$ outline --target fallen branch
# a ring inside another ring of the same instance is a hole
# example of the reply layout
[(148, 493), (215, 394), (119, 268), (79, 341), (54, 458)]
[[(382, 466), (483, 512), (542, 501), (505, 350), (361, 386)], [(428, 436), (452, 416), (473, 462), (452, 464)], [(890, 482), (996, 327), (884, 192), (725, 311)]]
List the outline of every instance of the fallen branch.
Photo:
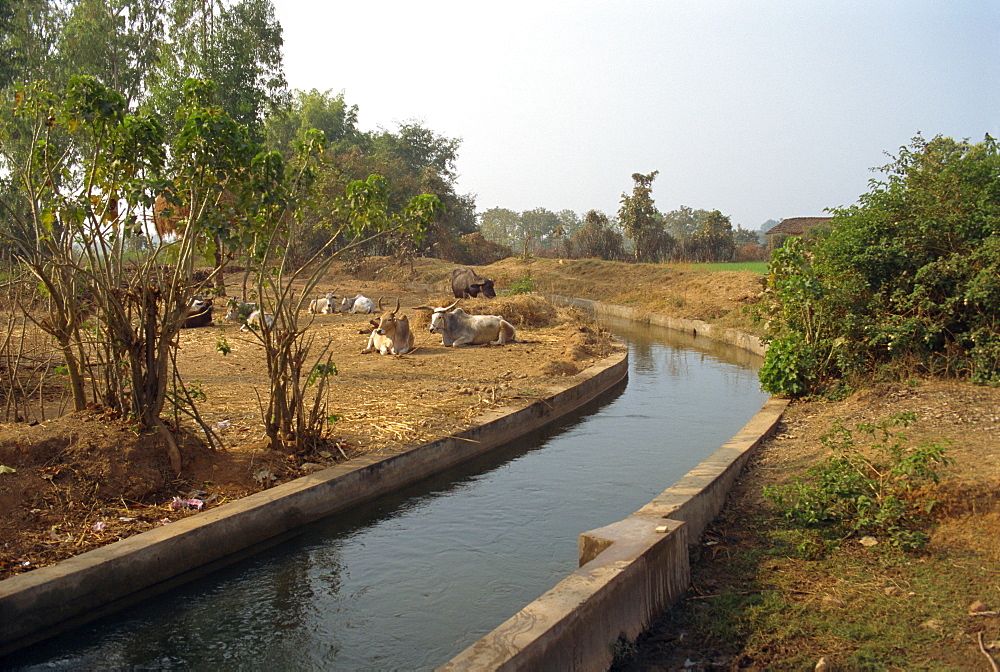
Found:
[(453, 435), (447, 435), (442, 438), (458, 440), (473, 443), (481, 443), (480, 441), (467, 438)]
[(998, 667), (997, 663), (986, 649), (983, 642), (983, 636), (982, 631), (979, 631), (978, 636), (978, 642), (980, 650), (990, 663), (993, 672), (1000, 672), (1000, 667)]

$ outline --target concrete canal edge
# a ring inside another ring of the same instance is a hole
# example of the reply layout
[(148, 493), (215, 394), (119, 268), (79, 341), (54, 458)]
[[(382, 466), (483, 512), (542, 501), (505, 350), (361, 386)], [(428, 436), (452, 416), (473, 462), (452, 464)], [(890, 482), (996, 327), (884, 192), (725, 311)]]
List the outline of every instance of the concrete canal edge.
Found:
[(244, 498), (82, 554), (59, 563), (0, 581), (0, 656), (100, 618), (238, 560), (263, 547), (279, 543), (303, 525), (384, 495), (481, 455), (555, 421), (572, 412), (626, 380), (628, 371), (628, 350), (621, 345), (608, 357), (584, 371), (570, 383), (549, 387), (542, 397), (523, 409), (502, 409), (479, 416), (474, 427), (461, 433), (386, 456), (374, 454), (353, 459)]
[[(625, 520), (582, 534), (579, 539), (579, 569), (439, 669), (444, 670), (607, 670), (614, 658), (613, 647), (621, 638), (632, 642), (662, 612), (685, 593), (690, 581), (689, 543), (695, 542), (723, 507), (727, 494), (755, 448), (774, 431), (789, 401), (771, 397), (741, 431), (674, 484)], [(724, 342), (763, 355), (764, 349), (758, 338), (730, 329), (722, 329), (706, 323), (645, 314), (630, 308), (584, 300), (550, 296), (551, 300), (580, 308), (598, 318), (613, 317), (654, 324)]]

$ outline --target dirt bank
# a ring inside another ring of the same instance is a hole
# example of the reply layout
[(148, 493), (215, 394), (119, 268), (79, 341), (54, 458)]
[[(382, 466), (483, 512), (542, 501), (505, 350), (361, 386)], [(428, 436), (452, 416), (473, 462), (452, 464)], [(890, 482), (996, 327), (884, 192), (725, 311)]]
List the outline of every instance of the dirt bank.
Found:
[(0, 464), (8, 467), (0, 478), (0, 577), (30, 571), (197, 511), (177, 507), (173, 500), (199, 497), (214, 507), (349, 457), (367, 453), (389, 453), (405, 445), (428, 442), (471, 426), (472, 419), (490, 408), (527, 406), (551, 383), (571, 378), (610, 352), (611, 338), (577, 311), (556, 308), (538, 297), (502, 297), (489, 301), (465, 300), (466, 311), (500, 313), (518, 328), (518, 342), (499, 347), (444, 348), (439, 336), (428, 333), (428, 314), (412, 307), (453, 300), (441, 292), (409, 289), (406, 283), (387, 280), (364, 280), (332, 274), (319, 289), (400, 300), (414, 327), (417, 348), (406, 356), (363, 354), (371, 315), (317, 314), (309, 329), (317, 344), (328, 344), (338, 371), (329, 384), (330, 392), (324, 413), (336, 420), (330, 434), (335, 441), (318, 453), (289, 455), (266, 448), (260, 408), (267, 389), (266, 363), (256, 336), (217, 319), (214, 326), (182, 331), (178, 361), (187, 385), (204, 396), (199, 413), (224, 444), (223, 450), (211, 450), (192, 422), (183, 420), (175, 435), (181, 446), (184, 466), (179, 477), (169, 471), (161, 438), (154, 432), (143, 432), (99, 409), (70, 414), (35, 424), (18, 423), (0, 426)]
[[(985, 652), (1000, 650), (1000, 620), (994, 615), (969, 615), (969, 606), (978, 601), (993, 611), (1000, 609), (1000, 504), (996, 495), (1000, 481), (1000, 391), (952, 381), (918, 380), (884, 383), (839, 402), (795, 401), (788, 410), (781, 431), (753, 460), (725, 510), (703, 539), (690, 594), (649, 629), (622, 670), (811, 668), (822, 656), (836, 669), (990, 669), (977, 638), (983, 634)], [(286, 480), (312, 468), (263, 449), (256, 393), (263, 381), (258, 346), (231, 327), (214, 327), (183, 333), (182, 364), (207, 390), (206, 418), (220, 429), (227, 450), (213, 451), (187, 441), (184, 478), (170, 479), (155, 441), (93, 411), (33, 427), (18, 425), (0, 428), (0, 464), (19, 468), (16, 474), (0, 475), (0, 575), (26, 571), (190, 512), (170, 510), (169, 500), (197, 489), (215, 496), (212, 506), (251, 493), (267, 484), (254, 478), (264, 472)], [(574, 318), (545, 326), (518, 325), (520, 337), (533, 342), (502, 348), (447, 351), (421, 328), (415, 354), (398, 358), (360, 354), (366, 318), (335, 315), (317, 318), (316, 331), (334, 340), (338, 373), (330, 412), (343, 416), (336, 426), (338, 452), (389, 451), (405, 443), (446, 435), (492, 404), (517, 403), (552, 378), (573, 374), (599, 353)], [(953, 459), (938, 490), (937, 525), (927, 553), (897, 557), (851, 543), (826, 560), (803, 560), (774, 540), (784, 526), (762, 494), (764, 485), (785, 481), (821, 457), (820, 439), (838, 418), (849, 424), (882, 418), (901, 411), (914, 411), (918, 420), (907, 432), (913, 442), (945, 442)], [(754, 302), (763, 285), (760, 277), (749, 273), (709, 273), (671, 266), (615, 264), (606, 262), (509, 259), (481, 270), (501, 287), (528, 283), (537, 290), (628, 305), (653, 313), (702, 320), (753, 330), (743, 309)], [(427, 259), (402, 267), (371, 259), (356, 277), (332, 273), (320, 289), (401, 298), (404, 307), (450, 300), (446, 280), (453, 265)], [(215, 346), (223, 335), (234, 351), (223, 357)]]

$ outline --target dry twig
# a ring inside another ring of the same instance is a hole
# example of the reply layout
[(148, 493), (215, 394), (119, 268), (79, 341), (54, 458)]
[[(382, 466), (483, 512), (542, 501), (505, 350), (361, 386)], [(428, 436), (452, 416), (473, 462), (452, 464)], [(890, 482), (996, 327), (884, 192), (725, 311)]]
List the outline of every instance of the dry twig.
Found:
[(1000, 667), (998, 667), (997, 663), (986, 649), (983, 642), (983, 635), (981, 630), (978, 634), (978, 642), (980, 650), (990, 663), (993, 672), (1000, 672)]

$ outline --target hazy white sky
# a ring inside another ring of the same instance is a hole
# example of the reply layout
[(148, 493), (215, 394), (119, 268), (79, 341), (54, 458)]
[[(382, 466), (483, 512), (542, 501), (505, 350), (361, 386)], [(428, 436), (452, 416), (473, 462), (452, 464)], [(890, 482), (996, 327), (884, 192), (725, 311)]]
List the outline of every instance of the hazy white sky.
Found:
[(292, 89), (344, 92), (348, 103), (359, 105), (361, 129), (395, 128), (399, 122), (418, 120), (436, 133), (462, 141), (457, 164), (459, 193), (474, 194), (479, 212), (491, 208), (599, 211), (616, 216), (622, 193), (632, 191), (631, 174), (659, 170), (652, 195), (663, 213), (681, 206), (721, 211), (742, 227), (756, 229), (767, 219), (822, 215), (825, 207), (853, 205), (881, 164), (917, 133), (981, 140), (986, 132), (1000, 138), (1000, 0), (586, 0), (564, 1), (388, 0), (373, 3), (305, 0), (273, 0), (284, 31), (286, 75)]

